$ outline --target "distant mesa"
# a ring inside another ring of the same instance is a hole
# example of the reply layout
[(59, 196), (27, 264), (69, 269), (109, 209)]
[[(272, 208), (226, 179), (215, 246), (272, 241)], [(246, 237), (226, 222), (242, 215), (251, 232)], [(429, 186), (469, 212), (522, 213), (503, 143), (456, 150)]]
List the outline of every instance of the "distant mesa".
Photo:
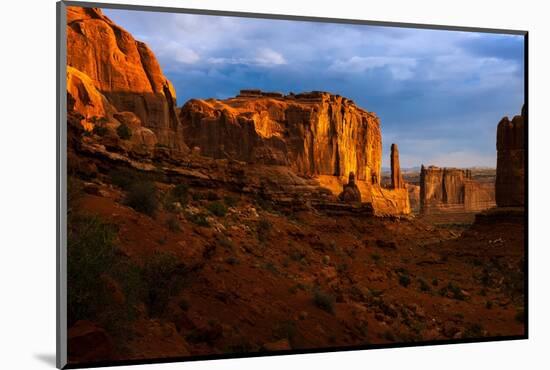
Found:
[(472, 179), (471, 170), (467, 169), (449, 168), (441, 168), (434, 166), (426, 167), (422, 164), (420, 175), (420, 213), (427, 214), (450, 212), (478, 212), (495, 206), (495, 196), (494, 185), (492, 182), (488, 183), (479, 182)]

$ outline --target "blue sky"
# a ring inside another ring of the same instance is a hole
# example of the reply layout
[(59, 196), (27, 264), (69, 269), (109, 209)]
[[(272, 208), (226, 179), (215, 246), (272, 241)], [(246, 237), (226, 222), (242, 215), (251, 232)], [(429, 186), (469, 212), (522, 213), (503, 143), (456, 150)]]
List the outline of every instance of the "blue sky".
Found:
[(235, 96), (241, 88), (256, 88), (287, 93), (315, 90), (323, 90), (349, 97), (366, 110), (375, 112), (381, 119), (383, 138), (383, 166), (389, 166), (389, 146), (394, 142), (399, 145), (402, 168), (426, 164), (461, 167), (496, 165), (496, 126), (502, 117), (518, 114), (524, 101), (523, 36), (518, 36), (450, 31), (411, 29), (388, 27), (208, 16), (105, 9), (104, 13), (138, 39), (147, 43), (157, 56), (165, 74), (175, 86), (179, 106), (191, 98), (224, 98)]

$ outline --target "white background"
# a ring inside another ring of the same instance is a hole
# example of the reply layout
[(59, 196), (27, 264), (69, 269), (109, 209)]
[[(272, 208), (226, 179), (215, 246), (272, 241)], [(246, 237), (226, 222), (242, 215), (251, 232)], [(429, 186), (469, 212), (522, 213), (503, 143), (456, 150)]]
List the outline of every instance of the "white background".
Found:
[[(55, 101), (55, 0), (11, 0), (2, 2), (0, 43), (0, 218), (0, 369), (28, 369), (53, 368), (55, 355)], [(530, 266), (530, 339), (522, 341), (347, 352), (157, 365), (145, 365), (131, 369), (202, 369), (214, 367), (221, 369), (258, 369), (304, 368), (327, 369), (403, 368), (410, 369), (492, 369), (549, 368), (550, 342), (550, 284), (548, 272), (550, 265), (550, 245), (546, 242), (550, 228), (547, 221), (549, 176), (548, 155), (550, 95), (550, 46), (548, 12), (545, 1), (465, 0), (443, 1), (439, 0), (363, 1), (342, 0), (323, 3), (319, 0), (311, 2), (292, 0), (255, 1), (239, 0), (126, 0), (134, 4), (197, 8), (328, 17), (530, 30), (529, 81), (530, 136), (529, 164), (530, 228), (529, 260)]]

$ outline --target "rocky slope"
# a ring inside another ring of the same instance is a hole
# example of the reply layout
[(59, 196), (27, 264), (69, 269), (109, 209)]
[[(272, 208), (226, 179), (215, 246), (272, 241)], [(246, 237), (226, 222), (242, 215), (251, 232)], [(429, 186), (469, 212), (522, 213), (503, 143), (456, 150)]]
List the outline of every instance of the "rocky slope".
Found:
[(252, 163), (287, 165), (301, 175), (326, 175), (347, 177), (350, 172), (354, 172), (357, 180), (379, 184), (381, 165), (381, 140), (380, 123), (376, 115), (358, 107), (350, 100), (340, 96), (322, 92), (284, 95), (275, 93), (263, 93), (257, 90), (245, 90), (237, 97), (224, 100), (191, 100), (182, 107), (180, 117), (189, 146), (200, 147), (201, 154), (215, 158), (231, 158)]
[(181, 128), (176, 112), (176, 93), (170, 82), (163, 74), (158, 62), (147, 45), (134, 39), (132, 35), (103, 15), (100, 9), (69, 6), (67, 12), (67, 79), (68, 91), (75, 100), (78, 111), (84, 115), (83, 124), (91, 128), (97, 119), (104, 118), (115, 126), (126, 121), (122, 118), (114, 116), (116, 112), (129, 112), (136, 127), (144, 126), (152, 131), (156, 137), (156, 142), (178, 150), (185, 150)]

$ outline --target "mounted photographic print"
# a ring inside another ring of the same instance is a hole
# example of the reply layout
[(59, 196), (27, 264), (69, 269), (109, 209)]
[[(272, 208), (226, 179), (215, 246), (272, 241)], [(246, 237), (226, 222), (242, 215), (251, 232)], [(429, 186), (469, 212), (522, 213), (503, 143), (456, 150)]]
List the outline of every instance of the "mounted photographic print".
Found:
[(106, 4), (98, 9), (76, 1), (58, 3), (58, 66), (59, 146), (58, 183), (58, 367), (132, 364), (502, 340), (527, 338), (527, 31), (498, 30)]

